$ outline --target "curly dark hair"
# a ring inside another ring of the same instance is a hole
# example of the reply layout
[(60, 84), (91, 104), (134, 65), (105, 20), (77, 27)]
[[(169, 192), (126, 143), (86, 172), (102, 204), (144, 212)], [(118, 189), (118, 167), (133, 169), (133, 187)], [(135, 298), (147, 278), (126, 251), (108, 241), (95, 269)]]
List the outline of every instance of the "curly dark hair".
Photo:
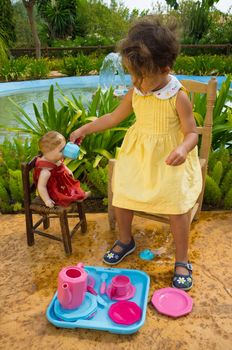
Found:
[(118, 50), (122, 57), (122, 62), (130, 72), (136, 77), (136, 81), (141, 83), (144, 76), (161, 71), (161, 72), (168, 68), (172, 68), (179, 51), (179, 43), (177, 37), (177, 27), (176, 22), (171, 21), (168, 25), (163, 25), (160, 19), (156, 16), (147, 16), (135, 22), (129, 30), (127, 37), (122, 40), (118, 45)]

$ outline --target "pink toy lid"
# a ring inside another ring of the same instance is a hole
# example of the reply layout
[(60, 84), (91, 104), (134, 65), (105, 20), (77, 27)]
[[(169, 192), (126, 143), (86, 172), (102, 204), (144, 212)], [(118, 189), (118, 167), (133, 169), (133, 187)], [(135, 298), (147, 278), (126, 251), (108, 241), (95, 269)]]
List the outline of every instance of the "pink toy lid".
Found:
[(127, 301), (120, 301), (111, 305), (108, 311), (109, 316), (114, 322), (119, 324), (130, 325), (140, 320), (142, 315), (142, 310), (135, 302)]
[(193, 304), (193, 301), (191, 297), (184, 291), (179, 289), (173, 288), (165, 288), (155, 291), (154, 293), (151, 301), (153, 305), (160, 313), (176, 318), (187, 314), (191, 312)]

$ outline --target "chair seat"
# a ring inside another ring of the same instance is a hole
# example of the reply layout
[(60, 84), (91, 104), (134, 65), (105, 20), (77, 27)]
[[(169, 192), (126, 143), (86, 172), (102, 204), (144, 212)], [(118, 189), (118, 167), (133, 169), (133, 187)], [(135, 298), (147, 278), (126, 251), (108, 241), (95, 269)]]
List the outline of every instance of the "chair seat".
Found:
[(52, 208), (47, 207), (39, 196), (36, 196), (32, 201), (29, 208), (35, 212), (42, 214), (54, 214), (58, 215), (66, 211), (66, 213), (78, 212), (77, 211), (77, 203), (81, 203), (84, 201), (82, 200), (76, 201), (67, 207), (59, 206), (55, 206)]

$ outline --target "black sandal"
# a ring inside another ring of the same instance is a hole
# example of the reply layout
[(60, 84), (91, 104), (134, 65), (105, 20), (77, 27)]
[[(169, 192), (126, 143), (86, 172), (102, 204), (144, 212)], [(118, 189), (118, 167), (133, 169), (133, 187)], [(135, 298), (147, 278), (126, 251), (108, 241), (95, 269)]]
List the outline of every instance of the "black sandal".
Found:
[[(133, 252), (136, 248), (135, 242), (133, 238), (132, 238), (130, 243), (126, 244), (123, 243), (119, 240), (116, 241), (113, 246), (109, 251), (107, 251), (103, 258), (103, 260), (106, 264), (111, 265), (115, 265), (122, 261), (125, 257)], [(123, 249), (119, 252), (116, 252), (113, 250), (116, 245), (120, 246)]]
[(192, 272), (192, 264), (188, 263), (178, 262), (175, 263), (175, 268), (179, 266), (187, 269), (189, 273), (188, 275), (178, 274), (177, 274), (174, 269), (174, 274), (172, 282), (172, 287), (184, 290), (185, 291), (187, 291), (191, 289), (193, 285)]

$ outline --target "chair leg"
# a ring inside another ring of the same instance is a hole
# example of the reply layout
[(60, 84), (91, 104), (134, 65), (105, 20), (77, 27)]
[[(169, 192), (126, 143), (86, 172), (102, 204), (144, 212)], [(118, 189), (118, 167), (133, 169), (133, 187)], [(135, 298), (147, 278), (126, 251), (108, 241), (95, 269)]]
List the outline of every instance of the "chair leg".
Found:
[(84, 206), (83, 202), (78, 202), (77, 204), (79, 217), (81, 222), (81, 232), (84, 233), (87, 231), (87, 224), (86, 217), (85, 213)]
[(109, 225), (111, 230), (115, 230), (116, 222), (114, 207), (112, 206), (112, 202), (113, 194), (111, 184), (112, 186), (112, 179), (115, 160), (111, 159), (109, 162), (108, 175), (108, 217)]
[(43, 227), (44, 229), (48, 229), (50, 226), (50, 220), (48, 216), (46, 215), (42, 218), (44, 219), (43, 222)]
[(111, 230), (115, 230), (116, 226), (116, 220), (113, 206), (112, 205), (111, 203), (110, 206), (108, 202), (108, 217), (109, 225)]
[(61, 229), (63, 241), (64, 247), (64, 249), (67, 255), (71, 255), (72, 251), (71, 239), (69, 229), (68, 220), (66, 211), (65, 211), (59, 215)]
[(194, 218), (196, 220), (200, 219), (199, 218), (202, 207), (204, 196), (205, 186), (207, 170), (207, 166), (206, 166), (202, 168), (202, 190), (199, 196), (197, 201), (199, 204), (199, 206)]
[(202, 192), (199, 197), (198, 200), (199, 206), (196, 213), (194, 217), (194, 220), (198, 220), (201, 212), (203, 200), (204, 194), (204, 192)]
[(33, 224), (32, 211), (30, 209), (26, 208), (25, 209), (25, 214), (26, 226), (27, 242), (28, 246), (30, 246), (34, 245), (34, 241)]

